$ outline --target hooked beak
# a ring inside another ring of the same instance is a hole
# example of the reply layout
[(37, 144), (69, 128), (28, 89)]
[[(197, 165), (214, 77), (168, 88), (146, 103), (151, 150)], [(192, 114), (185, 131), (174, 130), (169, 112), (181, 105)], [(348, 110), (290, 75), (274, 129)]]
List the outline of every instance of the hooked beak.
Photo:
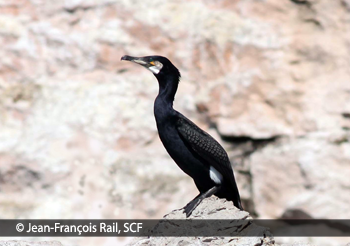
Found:
[(134, 57), (126, 55), (121, 58), (121, 60), (123, 60), (130, 61), (135, 63), (141, 65), (149, 70), (154, 74), (157, 75), (161, 70), (163, 66), (163, 64), (158, 61), (152, 61), (151, 57)]
[(143, 66), (147, 68), (153, 65), (151, 65), (151, 64), (143, 60), (143, 57), (134, 57), (126, 55), (125, 55), (120, 59), (123, 60), (130, 61)]

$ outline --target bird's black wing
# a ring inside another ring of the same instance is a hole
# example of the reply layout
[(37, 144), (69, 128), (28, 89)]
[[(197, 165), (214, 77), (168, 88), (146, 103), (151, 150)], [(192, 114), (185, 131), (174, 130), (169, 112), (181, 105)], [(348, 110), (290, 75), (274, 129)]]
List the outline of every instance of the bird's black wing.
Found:
[(213, 138), (207, 133), (201, 129), (183, 115), (178, 112), (178, 118), (176, 123), (176, 127), (183, 141), (209, 165), (214, 167), (218, 171), (225, 177), (231, 181), (231, 182), (235, 182), (231, 165), (228, 157), (226, 152), (220, 144)]

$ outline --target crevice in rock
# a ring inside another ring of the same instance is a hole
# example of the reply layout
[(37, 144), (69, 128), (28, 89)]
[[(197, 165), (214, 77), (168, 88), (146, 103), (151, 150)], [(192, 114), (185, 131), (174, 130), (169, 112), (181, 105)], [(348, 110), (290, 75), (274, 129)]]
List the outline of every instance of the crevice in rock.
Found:
[(11, 190), (15, 190), (20, 191), (28, 187), (33, 188), (33, 189), (38, 185), (40, 186), (39, 182), (42, 180), (42, 174), (29, 168), (24, 165), (15, 165), (5, 172), (0, 170), (0, 181), (1, 187), (0, 191), (7, 190), (5, 189)]
[(343, 7), (347, 10), (345, 11), (350, 11), (350, 2), (346, 0), (342, 0), (341, 3), (342, 7)]
[(350, 113), (342, 113), (342, 117), (348, 119), (350, 119)]
[(114, 5), (114, 3), (110, 3), (106, 2), (108, 3), (94, 5), (86, 6), (79, 5), (71, 7), (64, 7), (63, 10), (71, 14), (75, 14), (75, 12), (80, 11), (78, 10), (87, 11), (93, 9), (108, 7), (112, 5)]
[(220, 135), (223, 141), (230, 143), (233, 147), (234, 148), (239, 148), (242, 150), (241, 157), (246, 158), (248, 157), (256, 151), (263, 148), (268, 145), (276, 142), (281, 136), (275, 136), (267, 138), (254, 138), (247, 136), (226, 136)]
[(90, 9), (92, 9), (92, 7), (90, 6), (83, 7), (79, 6), (71, 8), (66, 7), (62, 9), (70, 14), (73, 14), (79, 10), (86, 11)]
[(314, 18), (308, 18), (310, 19), (305, 19), (305, 22), (313, 24), (318, 28), (322, 30), (324, 29), (323, 24), (322, 26), (321, 22)]
[(310, 6), (311, 5), (309, 1), (305, 0), (289, 0), (292, 2), (299, 5), (303, 5)]

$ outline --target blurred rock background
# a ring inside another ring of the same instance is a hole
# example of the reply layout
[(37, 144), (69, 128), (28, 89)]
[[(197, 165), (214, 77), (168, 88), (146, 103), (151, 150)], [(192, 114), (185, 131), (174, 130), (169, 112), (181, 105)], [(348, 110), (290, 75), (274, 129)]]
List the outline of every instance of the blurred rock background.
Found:
[[(341, 219), (350, 217), (350, 0), (193, 0), (189, 1), (133, 0), (0, 0), (0, 218), (5, 219), (23, 218), (38, 219), (105, 219), (159, 218), (174, 209), (182, 207), (198, 193), (194, 184), (172, 161), (158, 139), (153, 112), (153, 103), (158, 91), (158, 85), (153, 75), (141, 67), (119, 60), (122, 55), (144, 56), (156, 54), (166, 56), (180, 69), (182, 77), (174, 106), (221, 142), (228, 152), (234, 166), (245, 209), (258, 218), (290, 218), (303, 217)], [(124, 245), (129, 240), (110, 238), (62, 238), (61, 242), (76, 245)], [(324, 245), (335, 245), (323, 240)]]

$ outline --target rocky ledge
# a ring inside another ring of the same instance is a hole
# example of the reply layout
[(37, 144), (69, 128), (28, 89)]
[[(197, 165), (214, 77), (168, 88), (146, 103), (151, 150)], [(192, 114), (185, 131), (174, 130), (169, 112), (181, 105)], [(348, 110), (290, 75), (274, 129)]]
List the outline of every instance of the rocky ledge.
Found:
[[(204, 230), (205, 226), (210, 226), (221, 232), (226, 230), (230, 230), (230, 236), (224, 237), (218, 237), (214, 236), (208, 237), (160, 237), (138, 238), (129, 244), (129, 246), (162, 245), (177, 245), (181, 246), (190, 245), (233, 245), (238, 246), (242, 245), (261, 246), (268, 246), (277, 245), (269, 229), (264, 227), (258, 226), (253, 223), (249, 223), (249, 219), (252, 219), (248, 212), (240, 210), (233, 206), (232, 202), (229, 202), (224, 199), (220, 199), (215, 197), (211, 197), (206, 199), (197, 207), (188, 219), (212, 220), (209, 225), (207, 222), (202, 224)], [(186, 232), (191, 231), (193, 228), (180, 226), (181, 221), (175, 221), (186, 218), (182, 208), (171, 212), (163, 217), (164, 219), (173, 220), (169, 227), (168, 222), (166, 225), (162, 222), (155, 226), (154, 230), (162, 231), (162, 227), (166, 227), (167, 230), (180, 230), (183, 232), (178, 232), (179, 235), (186, 235)], [(221, 219), (240, 220), (247, 220), (247, 223), (242, 226), (236, 227), (235, 226), (228, 228), (224, 225), (220, 228), (220, 222), (214, 220), (223, 220)], [(303, 246), (310, 245), (308, 244), (292, 244), (294, 245)], [(292, 246), (290, 245), (282, 245), (285, 246)], [(251, 235), (248, 237), (245, 235)]]

